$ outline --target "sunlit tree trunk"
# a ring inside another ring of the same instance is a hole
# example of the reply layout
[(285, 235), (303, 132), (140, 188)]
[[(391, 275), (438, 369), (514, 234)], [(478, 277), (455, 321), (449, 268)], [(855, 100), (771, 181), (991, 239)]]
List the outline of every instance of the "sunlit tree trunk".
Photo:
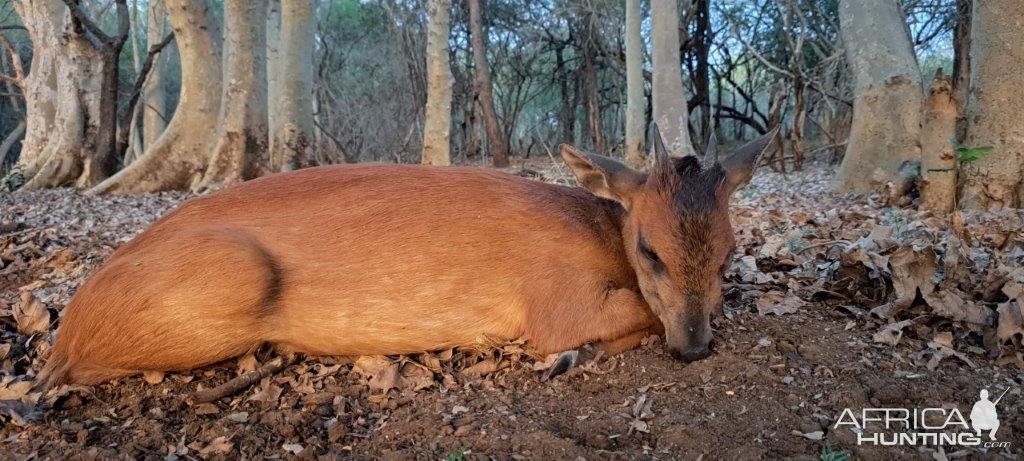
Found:
[(855, 78), (854, 107), (853, 120), (846, 152), (836, 180), (839, 190), (856, 192), (869, 190), (895, 176), (902, 161), (920, 158), (920, 127), (923, 92), (920, 73), (903, 15), (898, 3), (892, 0), (842, 0), (839, 7), (840, 24), (847, 59)]
[(497, 167), (504, 167), (509, 165), (508, 152), (508, 145), (499, 123), (494, 105), (490, 71), (486, 56), (486, 36), (483, 30), (480, 0), (468, 0), (470, 16), (469, 20), (471, 32), (471, 44), (474, 60), (476, 89), (483, 112), (488, 139), (488, 144), (492, 157), (493, 165)]
[(643, 66), (643, 46), (641, 32), (642, 13), (640, 7), (640, 0), (625, 0), (626, 17), (625, 40), (626, 52), (627, 82), (626, 127), (625, 131), (626, 155), (627, 162), (636, 169), (644, 166), (644, 131), (646, 107), (646, 101), (644, 93)]
[(52, 137), (56, 130), (56, 114), (58, 103), (58, 61), (63, 50), (59, 43), (68, 8), (59, 0), (14, 1), (14, 5), (33, 45), (33, 53), (29, 72), (26, 76), (24, 84), (24, 92), (26, 115), (26, 131), (17, 167), (30, 177), (37, 170), (50, 144), (58, 141)]
[[(77, 2), (32, 1), (15, 4), (26, 23), (33, 41), (46, 62), (51, 52), (45, 48), (55, 47), (56, 94), (52, 100), (42, 103), (54, 105), (52, 129), (42, 135), (47, 138), (45, 145), (31, 145), (27, 155), (18, 167), (26, 179), (22, 189), (36, 189), (66, 185), (91, 186), (114, 171), (119, 161), (113, 155), (116, 143), (117, 92), (119, 71), (118, 58), (128, 35), (128, 12), (125, 0), (116, 1), (117, 29), (115, 34), (108, 35), (88, 17)], [(60, 33), (53, 35), (54, 22), (59, 19), (62, 26)], [(76, 8), (77, 14), (72, 14), (71, 8)], [(55, 38), (55, 42), (44, 41)]]
[(1024, 10), (1017, 0), (975, 0), (973, 8), (971, 32), (970, 89), (966, 110), (967, 132), (963, 144), (969, 148), (991, 146), (992, 150), (977, 160), (964, 164), (961, 170), (962, 184), (959, 201), (960, 207), (974, 209), (997, 209), (1005, 207), (1021, 207), (1024, 203), (1024, 125), (1020, 122), (1024, 99), (1024, 57), (1021, 53), (1021, 45), (1024, 41)]
[(940, 68), (929, 88), (929, 93), (922, 112), (921, 147), (921, 171), (922, 177), (920, 210), (946, 213), (952, 210), (955, 204), (957, 171), (953, 145), (950, 141), (955, 135), (958, 112), (958, 105), (953, 96), (953, 86), (950, 79), (943, 75)]
[(174, 32), (179, 51), (182, 70), (181, 88), (178, 107), (162, 136), (148, 148), (142, 157), (113, 176), (91, 189), (92, 193), (135, 193), (188, 188), (199, 182), (217, 138), (218, 115), (220, 111), (222, 70), (221, 61), (221, 30), (209, 0), (165, 0), (169, 22)]
[(277, 131), (280, 125), (280, 117), (277, 113), (278, 101), (282, 92), (281, 81), (282, 74), (280, 70), (281, 62), (280, 46), (281, 20), (281, 0), (268, 0), (266, 35), (267, 74), (268, 104), (268, 131), (271, 135)]
[[(131, 7), (131, 27), (130, 34), (132, 65), (132, 69), (137, 76), (141, 70), (143, 63), (142, 53), (144, 52), (140, 37), (141, 22), (139, 16), (139, 9), (138, 0), (133, 0)], [(125, 151), (122, 163), (126, 165), (130, 163), (142, 155), (144, 147), (139, 124), (139, 120), (141, 116), (143, 105), (136, 106), (133, 112), (129, 130), (128, 140), (129, 148)]]
[(694, 151), (689, 137), (688, 124), (689, 119), (687, 105), (682, 84), (679, 33), (679, 13), (677, 0), (651, 0), (651, 31), (653, 80), (652, 84), (653, 119), (658, 124), (667, 148), (672, 155), (679, 156), (693, 155)]
[(421, 163), (431, 165), (447, 165), (451, 164), (449, 151), (450, 143), (452, 87), (449, 59), (449, 41), (450, 31), (449, 20), (452, 0), (429, 0), (428, 5), (429, 24), (426, 49), (427, 97)]
[[(142, 101), (140, 101), (142, 118), (142, 143), (143, 149), (153, 146), (166, 127), (167, 107), (164, 79), (164, 73), (166, 69), (168, 50), (166, 49), (156, 57), (145, 85)], [(166, 10), (164, 6), (164, 0), (150, 0), (148, 4), (147, 21), (147, 43), (149, 47), (160, 42), (166, 34)]]
[(314, 75), (313, 54), (315, 23), (314, 9), (311, 0), (280, 0), (281, 14), (280, 39), (274, 70), (278, 73), (275, 77), (275, 88), (281, 91), (270, 100), (270, 111), (274, 114), (276, 126), (270, 137), (270, 166), (273, 171), (287, 171), (296, 169), (309, 164), (311, 143), (314, 138), (313, 97), (313, 79)]
[(267, 126), (268, 112), (266, 82), (266, 21), (267, 7), (266, 0), (225, 0), (225, 23), (223, 92), (221, 97), (220, 120), (216, 142), (203, 179), (198, 187), (202, 189), (214, 189), (256, 176), (261, 157), (267, 152), (268, 136)]

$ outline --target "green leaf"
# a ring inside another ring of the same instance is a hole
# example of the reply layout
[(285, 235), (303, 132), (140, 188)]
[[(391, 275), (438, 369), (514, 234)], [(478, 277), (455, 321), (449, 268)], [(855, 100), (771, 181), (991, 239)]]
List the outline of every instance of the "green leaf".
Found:
[(822, 461), (848, 461), (850, 458), (850, 452), (846, 450), (838, 450), (834, 449), (831, 445), (826, 444), (822, 449), (819, 459)]
[(955, 149), (958, 160), (963, 163), (967, 163), (975, 161), (981, 158), (991, 151), (994, 147), (990, 146), (984, 146), (972, 148), (962, 147), (962, 146)]

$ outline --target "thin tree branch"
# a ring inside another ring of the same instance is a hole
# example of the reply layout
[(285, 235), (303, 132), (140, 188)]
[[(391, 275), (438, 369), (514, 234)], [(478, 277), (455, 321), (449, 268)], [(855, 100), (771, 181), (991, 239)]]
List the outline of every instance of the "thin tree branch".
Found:
[(75, 21), (95, 37), (101, 41), (106, 42), (112, 41), (112, 37), (108, 36), (97, 24), (90, 19), (82, 8), (79, 0), (64, 0), (64, 2), (68, 7)]
[(11, 55), (11, 62), (14, 72), (14, 83), (22, 89), (25, 76), (23, 68), (23, 64), (20, 56), (15, 49), (13, 45), (4, 34), (0, 33), (0, 44)]
[(174, 38), (174, 33), (171, 32), (160, 42), (152, 46), (149, 50), (145, 61), (137, 77), (133, 91), (121, 117), (118, 129), (117, 144), (115, 155), (119, 158), (123, 158), (129, 144), (129, 133), (134, 111), (139, 99), (146, 81), (151, 70), (156, 57)]

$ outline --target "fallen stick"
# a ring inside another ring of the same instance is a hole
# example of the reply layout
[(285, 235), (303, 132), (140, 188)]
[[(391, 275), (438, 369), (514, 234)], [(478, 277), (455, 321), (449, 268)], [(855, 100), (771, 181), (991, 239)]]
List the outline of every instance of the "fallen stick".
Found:
[(232, 396), (257, 383), (264, 378), (271, 376), (279, 372), (296, 360), (295, 354), (291, 354), (286, 358), (277, 357), (266, 364), (259, 369), (236, 377), (223, 384), (213, 388), (197, 390), (189, 399), (193, 404), (202, 403), (207, 403), (215, 401), (225, 397)]

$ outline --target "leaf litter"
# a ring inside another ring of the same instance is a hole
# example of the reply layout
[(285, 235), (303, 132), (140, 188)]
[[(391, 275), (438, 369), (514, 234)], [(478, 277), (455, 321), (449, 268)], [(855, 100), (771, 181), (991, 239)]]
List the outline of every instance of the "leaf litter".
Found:
[[(0, 436), (22, 440), (21, 449), (61, 452), (64, 442), (26, 438), (29, 433), (47, 432), (47, 424), (103, 454), (117, 438), (102, 427), (124, 414), (154, 427), (171, 414), (181, 419), (181, 434), (156, 450), (166, 455), (207, 457), (228, 454), (261, 453), (294, 456), (329, 452), (350, 453), (353, 445), (373, 444), (378, 434), (416, 427), (393, 416), (411, 411), (419, 400), (445, 402), (430, 424), (445, 441), (445, 446), (415, 445), (438, 452), (460, 447), (468, 437), (495, 425), (494, 416), (515, 424), (532, 418), (507, 397), (521, 391), (546, 394), (574, 385), (610, 393), (599, 383), (643, 374), (646, 365), (627, 363), (620, 357), (599, 357), (542, 386), (536, 379), (558, 356), (538, 357), (527, 344), (482, 338), (478, 346), (396, 357), (315, 358), (303, 360), (279, 374), (262, 379), (247, 392), (203, 408), (185, 406), (180, 395), (259, 368), (273, 352), (259, 351), (220, 366), (183, 373), (147, 373), (143, 381), (152, 391), (116, 382), (94, 390), (64, 386), (44, 396), (30, 388), (49, 351), (62, 311), (77, 287), (118, 247), (189, 196), (172, 193), (132, 196), (88, 197), (65, 189), (0, 196), (0, 346), (0, 421), (8, 424)], [(768, 325), (788, 319), (831, 317), (846, 334), (849, 360), (836, 368), (874, 365), (889, 353), (913, 369), (935, 371), (951, 360), (969, 370), (986, 363), (1024, 372), (1024, 238), (1021, 211), (958, 212), (944, 218), (905, 208), (885, 208), (880, 194), (845, 197), (828, 194), (829, 174), (821, 169), (783, 180), (773, 173), (761, 174), (734, 199), (733, 216), (739, 250), (727, 272), (727, 319)], [(663, 387), (644, 386), (625, 398), (626, 412), (607, 406), (623, 423), (599, 418), (604, 410), (594, 408), (574, 421), (608, 426), (608, 433), (584, 436), (588, 449), (647, 453), (652, 446), (676, 447), (676, 427), (664, 420), (685, 385), (685, 379)], [(810, 367), (800, 362), (824, 353), (778, 334), (752, 334), (747, 364), (734, 366), (753, 379), (760, 373), (783, 373), (787, 389), (809, 380), (792, 376), (834, 376), (837, 370)], [(722, 368), (713, 373), (698, 371), (692, 383), (701, 399), (714, 398)], [(836, 442), (829, 428), (795, 422), (803, 443)], [(533, 165), (530, 175), (553, 182), (573, 182), (561, 166)], [(550, 454), (554, 446), (524, 444), (510, 431), (502, 450)], [(48, 421), (46, 412), (94, 408), (82, 422)], [(231, 428), (241, 424), (270, 425), (276, 435), (241, 434)], [(478, 392), (491, 396), (487, 416), (481, 416), (479, 401), (463, 399)], [(165, 405), (145, 409), (141, 399), (128, 396), (151, 393)], [(662, 355), (659, 340), (645, 341), (642, 354)], [(725, 397), (743, 394), (744, 388), (726, 385)], [(300, 429), (294, 421), (317, 421), (313, 429)], [(585, 401), (558, 401), (564, 405), (590, 408)], [(751, 371), (749, 363), (764, 362), (766, 371)], [(749, 403), (736, 413), (753, 418)], [(777, 445), (773, 453), (802, 449)], [(743, 335), (744, 327), (732, 327), (732, 334)], [(901, 377), (923, 372), (897, 371)], [(770, 365), (780, 358), (785, 367)]]

